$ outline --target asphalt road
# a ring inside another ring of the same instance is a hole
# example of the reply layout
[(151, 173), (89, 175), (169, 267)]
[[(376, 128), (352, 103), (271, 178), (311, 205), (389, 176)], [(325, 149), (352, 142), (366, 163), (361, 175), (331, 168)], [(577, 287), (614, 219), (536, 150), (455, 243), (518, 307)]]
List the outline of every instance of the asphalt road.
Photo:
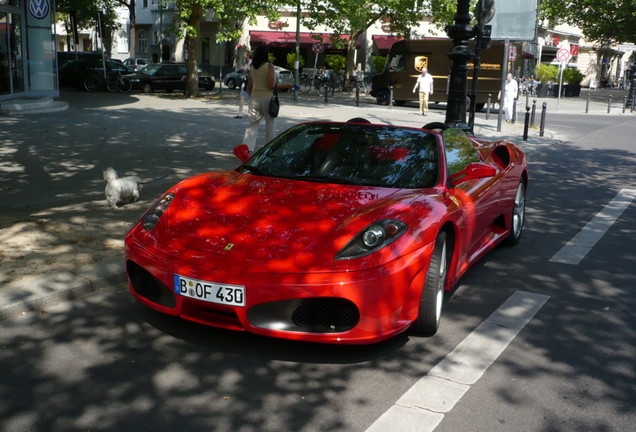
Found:
[[(625, 190), (636, 189), (634, 137), (636, 133), (633, 117), (554, 115), (549, 119), (551, 127), (574, 133), (573, 141), (553, 147), (543, 146), (529, 153), (530, 177), (527, 226), (522, 241), (514, 248), (497, 248), (466, 274), (447, 303), (439, 333), (430, 339), (404, 334), (381, 344), (359, 347), (325, 346), (267, 339), (247, 334), (217, 330), (157, 314), (133, 302), (122, 285), (54, 306), (39, 314), (29, 314), (3, 321), (0, 337), (0, 429), (4, 431), (191, 431), (365, 431), (407, 391), (424, 377), (514, 293), (522, 291), (550, 296), (545, 304), (450, 411), (445, 412), (435, 432), (490, 431), (631, 431), (636, 423), (636, 362), (636, 297), (635, 204), (630, 202), (577, 264), (566, 264), (550, 260)], [(429, 430), (427, 424), (419, 424), (412, 430)]]

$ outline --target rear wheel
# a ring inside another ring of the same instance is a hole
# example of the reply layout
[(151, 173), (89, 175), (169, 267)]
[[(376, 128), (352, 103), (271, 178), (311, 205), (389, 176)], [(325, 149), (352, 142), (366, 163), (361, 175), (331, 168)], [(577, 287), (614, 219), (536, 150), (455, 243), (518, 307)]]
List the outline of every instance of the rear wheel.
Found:
[(441, 232), (437, 237), (426, 277), (425, 283), (420, 300), (420, 308), (418, 317), (411, 328), (416, 332), (428, 335), (432, 335), (436, 333), (438, 329), (442, 311), (444, 292), (448, 266), (448, 258), (449, 254), (447, 249), (446, 232)]
[(127, 93), (131, 91), (132, 87), (132, 82), (129, 78), (125, 77), (120, 77), (117, 81), (117, 85), (118, 91), (125, 93)]
[(378, 90), (376, 98), (377, 103), (380, 105), (389, 105), (390, 101), (390, 94), (389, 90), (385, 89), (380, 89), (382, 90)]
[(99, 81), (94, 77), (88, 77), (90, 78), (86, 78), (83, 82), (83, 87), (86, 91), (90, 92), (94, 92), (98, 90), (99, 86)]
[(512, 246), (518, 243), (521, 237), (525, 220), (526, 190), (525, 182), (521, 179), (517, 189), (513, 206), (510, 224), (511, 228), (510, 233), (503, 243), (509, 246)]

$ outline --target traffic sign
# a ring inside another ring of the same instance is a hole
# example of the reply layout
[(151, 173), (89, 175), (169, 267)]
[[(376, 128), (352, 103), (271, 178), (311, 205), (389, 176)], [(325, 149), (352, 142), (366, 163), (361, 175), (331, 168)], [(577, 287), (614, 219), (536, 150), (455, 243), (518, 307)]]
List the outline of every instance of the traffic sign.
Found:
[(324, 51), (324, 44), (320, 42), (315, 42), (312, 44), (312, 48), (313, 52), (318, 53), (320, 53)]
[(510, 45), (509, 49), (508, 60), (511, 61), (515, 61), (517, 58), (517, 50), (516, 46), (512, 45)]
[(559, 61), (564, 63), (568, 61), (571, 57), (570, 51), (566, 48), (562, 48), (557, 51), (557, 52), (556, 56)]

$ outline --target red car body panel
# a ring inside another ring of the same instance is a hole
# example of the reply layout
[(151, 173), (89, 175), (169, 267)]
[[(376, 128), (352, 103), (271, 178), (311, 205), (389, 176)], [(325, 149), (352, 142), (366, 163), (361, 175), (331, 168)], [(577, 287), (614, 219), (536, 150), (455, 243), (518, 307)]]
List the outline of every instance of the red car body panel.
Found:
[[(504, 142), (490, 143), (474, 140), (483, 164), (496, 168), (494, 176), (463, 181), (452, 188), (446, 168), (442, 169), (438, 186), (422, 189), (402, 189), (312, 182), (262, 176), (234, 171), (205, 173), (186, 180), (171, 188), (174, 198), (154, 229), (148, 232), (139, 221), (125, 238), (125, 250), (131, 294), (142, 303), (156, 310), (203, 324), (275, 337), (316, 342), (361, 344), (379, 342), (405, 331), (418, 316), (425, 278), (436, 237), (442, 229), (449, 231), (453, 248), (445, 289), (450, 291), (468, 267), (507, 236), (510, 231), (508, 224), (520, 178), (526, 175), (525, 157), (514, 145)], [(304, 301), (325, 300), (331, 306), (359, 313), (355, 326), (334, 331), (320, 331), (293, 326), (288, 316), (303, 308)], [(398, 220), (406, 223), (407, 231), (388, 246), (362, 257), (338, 260), (334, 258), (359, 232), (377, 220)], [(186, 297), (175, 292), (175, 274), (198, 280), (244, 287), (245, 306), (223, 305)], [(148, 295), (143, 285), (154, 285), (158, 291)]]

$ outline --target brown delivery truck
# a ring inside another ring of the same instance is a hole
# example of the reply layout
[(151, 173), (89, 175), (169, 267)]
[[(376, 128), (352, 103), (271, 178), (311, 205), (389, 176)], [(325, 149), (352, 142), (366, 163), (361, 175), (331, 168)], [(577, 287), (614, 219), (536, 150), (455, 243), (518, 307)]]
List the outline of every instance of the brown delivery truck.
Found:
[[(378, 105), (388, 105), (390, 97), (390, 86), (393, 86), (393, 99), (398, 106), (410, 101), (417, 101), (420, 96), (412, 91), (422, 67), (427, 67), (428, 71), (434, 78), (434, 92), (429, 101), (436, 102), (447, 102), (451, 62), (447, 54), (453, 48), (453, 40), (446, 38), (430, 38), (415, 40), (404, 40), (394, 43), (389, 52), (384, 71), (372, 78), (371, 95), (376, 98)], [(504, 55), (504, 45), (500, 42), (493, 42), (489, 48), (481, 51), (481, 63), (477, 101), (477, 109), (483, 108), (490, 93), (494, 102), (501, 87), (502, 63)], [(467, 87), (469, 95), (472, 87), (473, 61), (469, 59)], [(474, 40), (470, 47), (474, 53)]]

